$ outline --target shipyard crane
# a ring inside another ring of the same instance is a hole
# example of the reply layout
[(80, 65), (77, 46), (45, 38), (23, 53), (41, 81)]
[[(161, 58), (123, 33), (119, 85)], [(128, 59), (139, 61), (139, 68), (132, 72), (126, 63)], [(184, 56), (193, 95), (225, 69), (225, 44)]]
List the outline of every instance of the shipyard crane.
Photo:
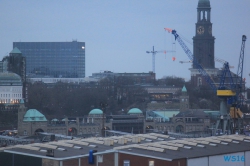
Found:
[[(213, 91), (217, 93), (217, 96), (222, 98), (225, 99), (221, 101), (220, 107), (220, 111), (221, 117), (217, 121), (216, 126), (216, 130), (220, 127), (223, 133), (225, 134), (227, 130), (231, 133), (236, 133), (236, 129), (239, 131), (241, 126), (239, 122), (239, 120), (237, 124), (236, 123), (235, 121), (242, 117), (243, 114), (240, 110), (242, 99), (239, 97), (241, 94), (243, 86), (242, 77), (243, 70), (244, 54), (244, 49), (245, 45), (246, 37), (244, 34), (242, 37), (242, 43), (240, 56), (238, 70), (236, 78), (236, 82), (234, 82), (234, 79), (230, 71), (228, 62), (224, 62), (224, 67), (222, 73), (221, 79), (220, 86), (217, 88), (212, 79), (206, 72), (203, 68), (197, 61), (189, 49), (185, 44), (177, 33), (176, 30), (173, 30), (168, 28), (164, 28), (164, 29), (173, 34), (175, 38), (179, 43), (182, 48), (189, 58), (193, 63), (193, 64), (204, 78)], [(232, 107), (230, 108), (230, 112), (229, 115), (227, 109), (225, 100), (228, 100)], [(225, 79), (227, 76), (230, 80), (230, 87), (225, 87)], [(233, 118), (233, 123), (232, 121)], [(237, 125), (238, 129), (236, 126)]]
[[(229, 114), (231, 119), (231, 121), (226, 120), (228, 121), (223, 120), (224, 125), (223, 123), (224, 131), (227, 124), (229, 122), (228, 126), (229, 126), (232, 132), (233, 133), (237, 133), (235, 132), (241, 133), (241, 129), (243, 128), (242, 123), (243, 113), (241, 112), (241, 108), (243, 104), (243, 101), (244, 97), (242, 97), (242, 91), (243, 93), (245, 87), (245, 83), (242, 77), (243, 75), (244, 52), (246, 37), (244, 34), (242, 37), (242, 42), (239, 60), (237, 74), (235, 75), (234, 73), (234, 75), (230, 72), (228, 63), (224, 63), (224, 67), (222, 72), (221, 81), (217, 91), (217, 96), (224, 98), (224, 103), (225, 103), (225, 100), (231, 105)], [(219, 125), (222, 125), (221, 122), (217, 121), (216, 127), (217, 129)], [(230, 79), (229, 80), (227, 86), (225, 83), (226, 78)], [(226, 112), (227, 112), (225, 105), (222, 107), (225, 109), (221, 111)], [(225, 98), (227, 96), (228, 96), (226, 99)]]
[(176, 52), (172, 50), (167, 51), (169, 50), (157, 51), (156, 50), (155, 52), (154, 47), (153, 45), (153, 50), (151, 51), (146, 51), (146, 53), (152, 53), (152, 70), (154, 74), (155, 72), (155, 57), (156, 53), (162, 53), (166, 54), (168, 52)]

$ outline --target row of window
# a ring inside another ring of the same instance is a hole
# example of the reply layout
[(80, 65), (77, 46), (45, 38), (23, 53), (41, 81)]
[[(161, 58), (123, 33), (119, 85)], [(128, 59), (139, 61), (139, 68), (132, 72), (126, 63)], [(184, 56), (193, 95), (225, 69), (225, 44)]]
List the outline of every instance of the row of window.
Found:
[(20, 103), (21, 99), (0, 99), (0, 103), (12, 103), (12, 104), (16, 103)]
[(20, 94), (11, 94), (13, 95), (9, 94), (1, 94), (1, 98), (4, 97), (13, 97), (17, 98), (18, 97), (22, 97), (22, 95)]
[(4, 92), (5, 91), (9, 92), (10, 91), (15, 92), (19, 92), (23, 90), (20, 88), (12, 88), (14, 87), (8, 88), (2, 88), (4, 87), (0, 88), (0, 92)]

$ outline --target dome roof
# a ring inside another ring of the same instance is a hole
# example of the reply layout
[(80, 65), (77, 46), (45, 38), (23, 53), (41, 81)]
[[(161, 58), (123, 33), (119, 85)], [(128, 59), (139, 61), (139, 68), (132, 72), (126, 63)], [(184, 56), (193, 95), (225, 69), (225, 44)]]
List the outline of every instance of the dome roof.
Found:
[(140, 109), (136, 108), (133, 108), (129, 110), (128, 113), (129, 114), (142, 114), (142, 111)]
[(89, 115), (98, 114), (103, 114), (103, 111), (99, 109), (94, 109), (90, 111), (89, 114)]
[(2, 72), (4, 73), (0, 73), (0, 85), (5, 86), (3, 85), (10, 86), (8, 85), (22, 86), (22, 84), (21, 77), (18, 75), (14, 73), (8, 72)]
[(35, 109), (29, 109), (24, 116), (23, 121), (47, 121), (46, 117), (41, 113)]
[(199, 0), (198, 5), (198, 7), (210, 7), (210, 1), (208, 0)]

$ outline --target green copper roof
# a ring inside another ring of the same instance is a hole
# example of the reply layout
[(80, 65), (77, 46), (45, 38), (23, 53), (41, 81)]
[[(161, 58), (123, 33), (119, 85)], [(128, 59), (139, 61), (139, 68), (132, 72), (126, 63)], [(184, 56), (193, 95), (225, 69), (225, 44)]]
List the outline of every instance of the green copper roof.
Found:
[(24, 104), (24, 100), (22, 99), (21, 98), (20, 104)]
[(128, 113), (129, 114), (142, 114), (142, 111), (140, 109), (136, 108), (133, 108), (129, 110)]
[(103, 114), (103, 111), (99, 109), (94, 109), (90, 111), (89, 114), (89, 115), (92, 114), (92, 115), (95, 114)]
[(198, 7), (210, 7), (210, 1), (208, 0), (199, 0), (198, 5)]
[(187, 92), (187, 90), (185, 86), (185, 84), (182, 89), (182, 92)]
[(16, 47), (9, 53), (11, 53), (14, 54), (12, 53), (17, 54), (22, 54), (20, 50)]
[(22, 84), (21, 77), (18, 75), (14, 73), (8, 72), (2, 72), (4, 73), (0, 73), (0, 85), (5, 86), (3, 85), (10, 86), (8, 85), (17, 86), (21, 86)]
[(40, 121), (47, 121), (46, 117), (41, 113), (35, 109), (29, 109), (24, 116), (23, 121), (29, 122)]

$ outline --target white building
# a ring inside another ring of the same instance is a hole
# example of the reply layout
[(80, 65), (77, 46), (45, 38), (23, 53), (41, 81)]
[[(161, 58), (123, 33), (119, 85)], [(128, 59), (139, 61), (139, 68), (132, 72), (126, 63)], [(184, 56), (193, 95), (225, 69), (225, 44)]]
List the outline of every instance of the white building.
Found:
[(19, 103), (22, 98), (22, 84), (21, 77), (18, 75), (14, 73), (6, 72), (2, 72), (4, 73), (0, 73), (0, 103), (8, 103), (12, 104)]

